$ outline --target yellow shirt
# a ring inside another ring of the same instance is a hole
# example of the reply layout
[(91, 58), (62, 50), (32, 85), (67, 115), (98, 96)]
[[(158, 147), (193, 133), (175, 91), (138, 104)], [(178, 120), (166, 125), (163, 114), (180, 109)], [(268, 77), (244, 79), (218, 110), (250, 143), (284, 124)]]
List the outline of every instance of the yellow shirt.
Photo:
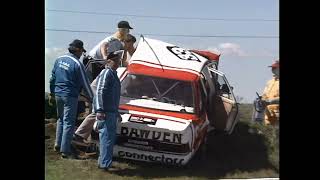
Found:
[[(280, 97), (279, 88), (279, 78), (273, 77), (272, 79), (268, 81), (264, 90), (262, 97), (263, 100), (269, 100)], [(279, 116), (279, 104), (271, 104), (266, 107), (265, 119), (265, 123), (275, 125), (277, 122), (278, 124)]]

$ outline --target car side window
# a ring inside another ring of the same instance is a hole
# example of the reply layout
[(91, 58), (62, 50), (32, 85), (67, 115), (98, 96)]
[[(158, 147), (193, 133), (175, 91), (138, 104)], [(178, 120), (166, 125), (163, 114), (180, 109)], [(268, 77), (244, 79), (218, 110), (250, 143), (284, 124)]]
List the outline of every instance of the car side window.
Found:
[(225, 81), (223, 77), (218, 75), (217, 80), (216, 86), (217, 88), (217, 95), (233, 100), (233, 96), (231, 94), (231, 90)]
[(214, 68), (212, 69), (218, 70), (218, 67), (216, 62), (213, 62), (209, 64), (208, 65), (209, 68)]

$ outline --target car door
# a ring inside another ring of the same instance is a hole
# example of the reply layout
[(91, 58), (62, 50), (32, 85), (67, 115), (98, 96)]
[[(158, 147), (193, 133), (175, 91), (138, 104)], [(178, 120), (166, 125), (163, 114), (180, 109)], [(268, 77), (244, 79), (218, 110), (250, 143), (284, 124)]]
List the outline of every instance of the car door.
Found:
[(214, 106), (209, 108), (212, 108), (214, 113), (212, 118), (214, 118), (213, 123), (212, 125), (218, 130), (223, 131), (229, 134), (231, 134), (234, 128), (234, 127), (238, 120), (238, 103), (237, 103), (232, 89), (227, 80), (226, 76), (221, 72), (213, 68), (208, 67), (208, 69), (211, 74), (211, 79), (215, 85), (215, 95), (212, 100), (213, 102), (214, 100)]

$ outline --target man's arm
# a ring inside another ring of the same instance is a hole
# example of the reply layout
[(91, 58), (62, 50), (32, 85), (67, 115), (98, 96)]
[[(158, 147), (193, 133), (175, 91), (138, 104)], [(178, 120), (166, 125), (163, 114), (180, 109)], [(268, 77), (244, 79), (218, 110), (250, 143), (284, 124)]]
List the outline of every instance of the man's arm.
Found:
[(55, 74), (56, 67), (57, 61), (56, 61), (52, 70), (52, 72), (51, 77), (49, 83), (50, 81), (50, 94), (54, 94), (55, 84), (56, 77)]
[(95, 105), (94, 103), (95, 108), (95, 112), (98, 120), (105, 120), (105, 116), (106, 116), (104, 108), (104, 101), (103, 97), (104, 93), (108, 93), (112, 83), (112, 80), (110, 74), (109, 69), (105, 69), (99, 74), (99, 78), (97, 81), (97, 89), (95, 99), (96, 97)]
[(280, 98), (278, 97), (276, 98), (269, 99), (265, 101), (266, 103), (266, 105), (279, 104)]
[(48, 101), (49, 105), (52, 106), (53, 106), (55, 99), (55, 86), (56, 76), (55, 74), (57, 61), (56, 60), (54, 66), (52, 70), (52, 74), (49, 83), (50, 81), (50, 93), (48, 97), (49, 98)]
[(100, 50), (100, 51), (102, 55), (103, 59), (107, 59), (107, 55), (108, 51), (107, 53), (108, 45), (108, 44), (109, 43), (105, 42), (101, 45)]
[(112, 80), (110, 74), (111, 73), (109, 69), (104, 69), (100, 74), (98, 79), (97, 82), (97, 86), (96, 97), (95, 95), (96, 100), (94, 106), (95, 104), (95, 111), (96, 113), (100, 113), (104, 112), (104, 108), (103, 103), (104, 105), (104, 101), (103, 97), (104, 93), (108, 93), (111, 86)]
[(89, 82), (88, 77), (87, 77), (84, 69), (85, 69), (82, 63), (80, 61), (79, 66), (77, 70), (77, 75), (80, 79), (79, 80), (82, 88), (83, 86), (85, 91), (84, 91), (89, 98), (89, 99), (91, 103), (93, 99), (93, 95), (94, 96), (91, 88)]

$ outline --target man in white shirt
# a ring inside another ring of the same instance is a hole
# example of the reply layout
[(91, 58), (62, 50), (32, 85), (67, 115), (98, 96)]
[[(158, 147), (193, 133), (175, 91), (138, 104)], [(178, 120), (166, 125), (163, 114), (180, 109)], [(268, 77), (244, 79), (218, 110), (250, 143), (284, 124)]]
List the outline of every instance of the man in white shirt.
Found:
[[(101, 41), (89, 52), (89, 56), (90, 56), (94, 59), (88, 62), (88, 64), (86, 64), (86, 69), (88, 77), (90, 82), (92, 82), (96, 77), (104, 68), (105, 63), (106, 59), (110, 52), (111, 53), (120, 50), (126, 50), (125, 47), (125, 42), (124, 42), (127, 38), (127, 36), (132, 28), (127, 21), (120, 21), (118, 24), (118, 28), (116, 32), (111, 36), (106, 37), (106, 38)], [(124, 54), (124, 59), (127, 59), (127, 53)], [(123, 64), (119, 66), (124, 66)]]
[(127, 37), (127, 36), (132, 28), (127, 21), (120, 21), (118, 24), (118, 28), (116, 32), (111, 36), (107, 37), (98, 43), (89, 53), (89, 55), (95, 59), (102, 59), (106, 60), (107, 56), (110, 52), (114, 52), (119, 50), (123, 50), (124, 49), (124, 45), (123, 42)]

